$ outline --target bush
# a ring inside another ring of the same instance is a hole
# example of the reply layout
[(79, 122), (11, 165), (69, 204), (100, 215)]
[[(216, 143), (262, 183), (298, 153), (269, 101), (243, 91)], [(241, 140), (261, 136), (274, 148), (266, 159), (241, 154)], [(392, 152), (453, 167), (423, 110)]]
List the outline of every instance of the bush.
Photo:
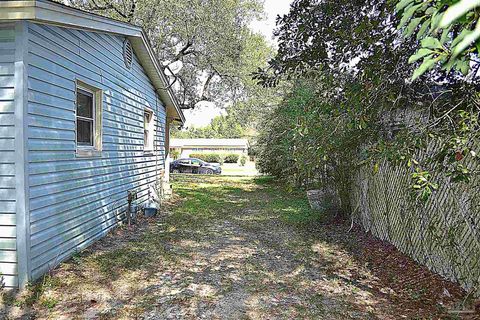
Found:
[(239, 159), (239, 155), (237, 154), (227, 154), (224, 159), (224, 162), (227, 163), (237, 163)]
[(240, 162), (241, 166), (245, 166), (247, 159), (248, 158), (244, 155), (242, 155), (241, 159), (240, 157)]
[(177, 150), (173, 150), (173, 152), (172, 150), (170, 154), (171, 158), (173, 158), (175, 160), (179, 158), (180, 156), (180, 152)]
[(193, 153), (188, 156), (191, 158), (197, 158), (206, 162), (221, 163), (223, 163), (223, 158), (220, 154), (216, 153)]

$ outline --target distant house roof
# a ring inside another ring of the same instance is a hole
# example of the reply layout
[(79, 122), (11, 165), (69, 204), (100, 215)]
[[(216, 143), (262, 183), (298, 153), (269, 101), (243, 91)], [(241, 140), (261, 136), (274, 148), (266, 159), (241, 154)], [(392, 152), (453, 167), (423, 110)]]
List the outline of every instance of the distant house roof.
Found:
[(235, 147), (248, 148), (249, 144), (247, 139), (171, 139), (170, 143), (170, 147)]
[(48, 0), (27, 0), (23, 1), (9, 0), (2, 0), (0, 3), (0, 21), (9, 21), (24, 20), (52, 24), (60, 26), (93, 31), (117, 34), (125, 36), (129, 39), (135, 53), (161, 98), (166, 105), (167, 113), (167, 117), (174, 120), (185, 122), (185, 118), (175, 98), (172, 90), (168, 86), (168, 79), (164, 73), (160, 63), (157, 59), (144, 30), (140, 27), (91, 13)]

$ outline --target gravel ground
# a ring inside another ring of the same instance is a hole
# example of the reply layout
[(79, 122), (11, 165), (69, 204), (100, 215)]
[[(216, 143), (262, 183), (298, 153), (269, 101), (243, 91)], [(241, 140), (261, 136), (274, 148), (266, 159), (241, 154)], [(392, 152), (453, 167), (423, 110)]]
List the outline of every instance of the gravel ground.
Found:
[(4, 318), (33, 319), (448, 319), (447, 309), (461, 307), (465, 293), (457, 286), (431, 273), (397, 251), (393, 247), (355, 229), (349, 232), (348, 222), (310, 210), (303, 194), (289, 193), (269, 178), (233, 177), (176, 176), (174, 186), (177, 193), (161, 217), (140, 220), (135, 226), (119, 228), (87, 250), (75, 256), (20, 296), (4, 296)]

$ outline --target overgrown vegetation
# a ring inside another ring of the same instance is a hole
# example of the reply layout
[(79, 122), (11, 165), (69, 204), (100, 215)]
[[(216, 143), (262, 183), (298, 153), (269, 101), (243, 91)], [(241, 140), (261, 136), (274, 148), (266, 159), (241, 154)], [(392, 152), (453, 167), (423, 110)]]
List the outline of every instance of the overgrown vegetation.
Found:
[[(350, 218), (383, 239), (387, 239), (436, 271), (457, 281), (477, 295), (480, 286), (475, 258), (478, 251), (478, 222), (475, 216), (479, 209), (478, 196), (480, 165), (478, 150), (480, 143), (480, 108), (478, 47), (480, 43), (477, 31), (478, 1), (429, 1), (425, 0), (379, 1), (368, 0), (346, 1), (295, 0), (292, 4), (290, 12), (278, 20), (276, 35), (279, 40), (279, 51), (268, 67), (255, 73), (255, 78), (266, 87), (288, 82), (293, 85), (280, 104), (268, 117), (265, 128), (260, 134), (258, 160), (259, 168), (265, 173), (274, 175), (294, 188), (323, 189), (340, 198), (341, 209)], [(412, 234), (408, 228), (414, 228), (420, 232)], [(451, 210), (443, 210), (440, 206), (449, 206)]]
[[(425, 17), (419, 11), (424, 10), (434, 16), (431, 6), (443, 12), (452, 1), (402, 1), (396, 9), (403, 17), (395, 13), (395, 3), (388, 1), (339, 1), (297, 0), (292, 3), (290, 13), (279, 19), (276, 34), (279, 40), (279, 50), (276, 57), (269, 61), (269, 67), (255, 74), (255, 78), (266, 87), (275, 86), (285, 81), (293, 83), (292, 88), (269, 117), (266, 125), (259, 138), (259, 167), (263, 172), (275, 175), (293, 185), (306, 187), (333, 186), (341, 196), (344, 204), (348, 203), (352, 176), (356, 166), (368, 164), (374, 173), (379, 170), (380, 164), (385, 160), (407, 167), (411, 174), (412, 186), (417, 198), (426, 201), (438, 186), (434, 178), (436, 172), (450, 176), (452, 182), (468, 183), (473, 175), (477, 173), (478, 152), (480, 99), (477, 87), (478, 83), (476, 49), (465, 49), (469, 53), (450, 58), (467, 59), (475, 66), (467, 77), (456, 71), (442, 73), (439, 69), (421, 76), (407, 57), (414, 56), (418, 46), (432, 40), (405, 38), (400, 30), (418, 9), (420, 20), (415, 20), (414, 26), (408, 24), (405, 32), (408, 36), (422, 27), (417, 22), (429, 21), (427, 31), (435, 36), (437, 31), (431, 16)], [(447, 28), (440, 43), (455, 41), (458, 30), (467, 29), (477, 20), (474, 9), (463, 11), (467, 16), (460, 27)], [(420, 153), (434, 144), (437, 148), (427, 157), (419, 157)], [(420, 39), (426, 31), (419, 29)], [(413, 73), (416, 81), (409, 81)]]

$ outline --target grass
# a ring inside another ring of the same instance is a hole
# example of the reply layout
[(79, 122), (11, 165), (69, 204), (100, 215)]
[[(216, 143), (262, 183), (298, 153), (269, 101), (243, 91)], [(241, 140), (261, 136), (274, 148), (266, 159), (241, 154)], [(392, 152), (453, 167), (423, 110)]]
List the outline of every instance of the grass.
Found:
[(223, 175), (230, 176), (228, 175), (237, 176), (254, 176), (258, 175), (258, 171), (256, 170), (255, 165), (253, 162), (247, 162), (245, 166), (241, 166), (240, 164), (226, 164), (222, 165), (222, 175)]
[[(349, 319), (355, 312), (371, 319), (404, 312), (406, 303), (402, 301), (396, 309), (387, 304), (383, 295), (377, 296), (375, 286), (379, 286), (379, 275), (373, 275), (360, 258), (358, 236), (347, 232), (348, 226), (332, 224), (331, 215), (311, 209), (304, 191), (290, 191), (271, 177), (241, 177), (177, 175), (173, 183), (176, 196), (162, 216), (142, 221), (134, 227), (123, 226), (85, 251), (77, 254), (53, 272), (34, 284), (19, 297), (5, 296), (4, 304), (26, 310), (39, 318), (83, 318), (87, 312), (103, 319), (132, 319), (144, 317), (152, 312), (165, 317), (171, 312), (197, 312), (190, 318), (213, 318), (211, 312), (220, 312), (219, 318), (230, 316), (240, 319), (265, 318), (287, 318), (320, 319), (328, 316), (332, 319)], [(405, 299), (416, 305), (411, 310), (419, 309), (418, 305), (432, 293), (420, 289), (406, 292)], [(401, 281), (403, 275), (392, 271)], [(236, 313), (240, 307), (245, 309), (240, 313)]]

